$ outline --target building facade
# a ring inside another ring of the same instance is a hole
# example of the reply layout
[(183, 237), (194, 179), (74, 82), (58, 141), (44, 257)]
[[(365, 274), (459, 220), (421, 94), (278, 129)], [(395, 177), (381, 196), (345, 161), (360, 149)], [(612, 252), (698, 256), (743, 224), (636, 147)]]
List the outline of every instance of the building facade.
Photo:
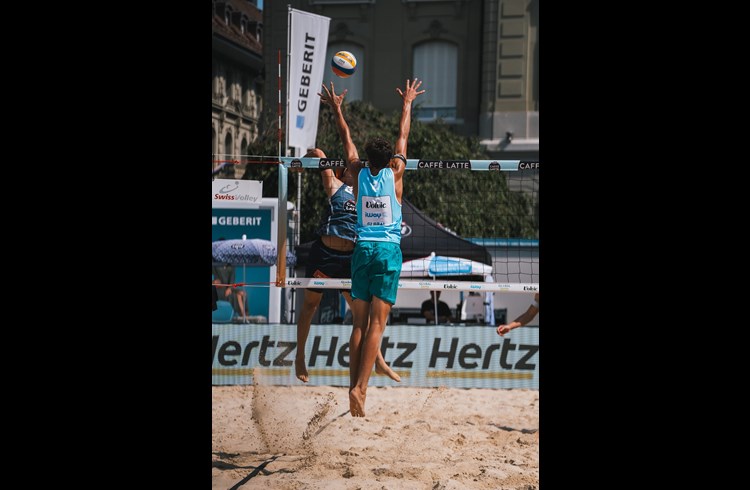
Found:
[[(453, 127), (457, 134), (478, 137), (493, 158), (539, 160), (539, 95), (538, 0), (288, 0), (284, 2), (267, 1), (263, 11), (264, 38), (263, 55), (267, 77), (278, 72), (278, 49), (286, 53), (288, 6), (331, 18), (326, 60), (339, 50), (351, 51), (358, 60), (357, 74), (347, 79), (337, 78), (327, 69), (324, 81), (333, 80), (338, 89), (348, 89), (347, 100), (367, 100), (384, 113), (400, 109), (400, 100), (395, 91), (408, 77), (424, 79), (427, 91), (415, 104), (415, 118), (425, 122), (441, 119)], [(265, 100), (278, 99), (277, 84), (266, 83)], [(286, 100), (285, 87), (282, 87), (282, 100)], [(282, 62), (282, 78), (287, 67)]]
[[(225, 161), (241, 161), (240, 155), (247, 155), (246, 147), (259, 135), (259, 122), (263, 107), (263, 31), (262, 12), (257, 8), (255, 0), (212, 0), (212, 170)], [(244, 163), (227, 167), (227, 171), (220, 175), (225, 178), (240, 177), (244, 171)]]

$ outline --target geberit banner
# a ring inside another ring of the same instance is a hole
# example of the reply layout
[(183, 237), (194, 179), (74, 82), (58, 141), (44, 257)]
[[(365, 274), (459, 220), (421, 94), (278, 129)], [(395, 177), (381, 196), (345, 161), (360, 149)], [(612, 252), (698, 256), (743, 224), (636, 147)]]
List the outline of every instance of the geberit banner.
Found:
[(321, 89), (324, 73), (329, 61), (325, 59), (328, 37), (330, 18), (290, 8), (288, 22), (289, 26), (288, 95), (287, 126), (288, 146), (298, 148), (298, 156), (305, 150), (316, 146), (320, 99), (317, 94)]
[[(387, 327), (381, 342), (381, 350), (386, 361), (401, 377), (400, 383), (373, 372), (369, 386), (453, 387), (468, 388), (515, 388), (538, 389), (539, 349), (539, 328), (523, 326), (500, 338), (492, 326), (423, 326), (398, 325)], [(212, 381), (214, 385), (258, 384), (277, 385), (303, 385), (296, 377), (293, 364), (296, 352), (296, 324), (212, 324)], [(349, 340), (351, 325), (311, 325), (306, 348), (307, 369), (310, 376), (309, 385), (349, 386)]]

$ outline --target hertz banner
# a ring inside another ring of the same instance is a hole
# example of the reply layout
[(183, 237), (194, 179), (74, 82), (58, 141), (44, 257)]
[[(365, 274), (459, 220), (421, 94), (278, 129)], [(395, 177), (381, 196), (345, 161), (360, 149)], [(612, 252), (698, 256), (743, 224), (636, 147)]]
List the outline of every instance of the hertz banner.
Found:
[[(382, 339), (381, 351), (385, 360), (401, 377), (400, 383), (373, 372), (369, 386), (453, 387), (466, 388), (539, 388), (539, 327), (521, 327), (500, 338), (492, 326), (430, 326), (388, 325)], [(255, 382), (271, 385), (303, 385), (296, 377), (293, 363), (296, 351), (296, 324), (212, 324), (212, 384), (217, 385), (250, 384)], [(312, 325), (306, 348), (307, 369), (310, 376), (309, 385), (349, 386), (349, 340), (351, 324)]]

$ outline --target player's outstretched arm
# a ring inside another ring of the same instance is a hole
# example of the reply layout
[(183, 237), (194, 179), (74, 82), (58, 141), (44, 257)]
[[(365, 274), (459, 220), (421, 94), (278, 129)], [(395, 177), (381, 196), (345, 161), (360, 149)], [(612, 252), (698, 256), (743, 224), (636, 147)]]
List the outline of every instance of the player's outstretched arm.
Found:
[(426, 92), (426, 90), (417, 91), (423, 82), (416, 78), (412, 81), (406, 80), (404, 92), (399, 87), (396, 90), (403, 100), (401, 120), (399, 126), (399, 134), (394, 147), (395, 153), (406, 156), (407, 152), (407, 143), (410, 130), (411, 120), (411, 107), (412, 103), (417, 96)]
[(334, 112), (336, 124), (344, 148), (346, 161), (349, 162), (359, 159), (357, 149), (352, 140), (350, 130), (345, 120), (342, 107), (343, 101), (348, 90), (345, 89), (341, 94), (336, 94), (333, 82), (331, 80), (330, 85), (330, 89), (323, 84), (322, 87), (322, 92), (318, 94), (321, 98), (322, 102), (328, 104)]

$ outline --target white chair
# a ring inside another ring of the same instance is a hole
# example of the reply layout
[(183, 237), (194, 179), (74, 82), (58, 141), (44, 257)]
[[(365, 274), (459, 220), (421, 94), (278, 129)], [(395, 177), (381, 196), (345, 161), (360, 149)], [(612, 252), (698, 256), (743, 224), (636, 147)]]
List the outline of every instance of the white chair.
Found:
[(464, 300), (461, 307), (461, 314), (460, 321), (470, 321), (480, 323), (484, 323), (485, 313), (485, 307), (482, 295), (467, 295)]

